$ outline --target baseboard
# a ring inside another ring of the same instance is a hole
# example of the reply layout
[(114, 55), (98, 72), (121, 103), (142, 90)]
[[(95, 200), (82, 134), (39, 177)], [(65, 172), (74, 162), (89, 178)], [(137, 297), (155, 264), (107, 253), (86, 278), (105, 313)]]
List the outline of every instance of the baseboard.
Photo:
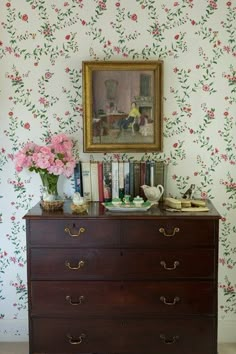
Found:
[(218, 342), (221, 343), (234, 343), (236, 342), (235, 333), (236, 324), (236, 320), (219, 320), (218, 323)]
[(1, 319), (0, 322), (0, 342), (27, 342), (28, 340), (28, 320), (24, 319), (19, 319), (11, 320)]

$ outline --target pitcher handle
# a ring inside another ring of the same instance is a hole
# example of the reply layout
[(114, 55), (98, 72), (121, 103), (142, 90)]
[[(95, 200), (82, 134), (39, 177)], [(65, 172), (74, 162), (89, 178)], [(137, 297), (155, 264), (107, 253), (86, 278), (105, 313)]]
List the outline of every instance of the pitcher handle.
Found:
[(164, 192), (164, 187), (162, 185), (158, 185), (157, 188), (159, 189), (161, 194), (160, 195), (160, 199), (163, 194)]

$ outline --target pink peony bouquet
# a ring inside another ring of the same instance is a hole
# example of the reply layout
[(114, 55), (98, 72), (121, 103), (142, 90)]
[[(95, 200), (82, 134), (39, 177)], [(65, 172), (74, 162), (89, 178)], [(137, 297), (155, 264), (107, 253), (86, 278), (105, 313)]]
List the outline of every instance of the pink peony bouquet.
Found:
[(21, 151), (18, 152), (15, 156), (15, 165), (17, 172), (21, 171), (25, 168), (40, 174), (44, 187), (46, 187), (49, 194), (57, 193), (56, 186), (57, 181), (59, 176), (63, 175), (68, 178), (73, 174), (75, 165), (75, 160), (72, 153), (73, 144), (70, 138), (68, 138), (65, 134), (61, 133), (52, 137), (50, 144), (44, 146), (40, 146), (32, 142), (26, 144)]

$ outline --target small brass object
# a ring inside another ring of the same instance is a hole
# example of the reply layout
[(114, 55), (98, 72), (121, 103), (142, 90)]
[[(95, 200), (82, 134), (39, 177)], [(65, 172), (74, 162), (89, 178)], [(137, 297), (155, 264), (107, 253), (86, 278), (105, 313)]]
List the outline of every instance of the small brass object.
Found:
[(69, 334), (67, 334), (67, 338), (69, 339), (69, 343), (73, 345), (77, 345), (81, 344), (86, 337), (86, 336), (83, 332), (79, 337), (79, 339), (75, 339)]
[(160, 263), (163, 268), (169, 271), (174, 270), (180, 265), (180, 262), (179, 261), (175, 261), (173, 265), (173, 267), (167, 267), (166, 263), (165, 261), (161, 261)]
[(72, 237), (78, 237), (87, 230), (83, 227), (80, 228), (78, 232), (78, 233), (73, 234), (72, 232), (71, 234), (71, 230), (67, 227), (63, 230), (70, 235)]
[(174, 336), (170, 339), (167, 338), (164, 334), (160, 334), (160, 338), (164, 344), (165, 344), (169, 345), (174, 344), (179, 340), (179, 336)]
[(66, 261), (65, 264), (65, 266), (72, 270), (78, 270), (82, 268), (83, 266), (84, 268), (85, 263), (86, 262), (82, 260), (80, 261), (79, 261), (77, 266), (73, 267), (74, 266), (71, 266), (70, 262)]
[(75, 306), (79, 305), (83, 303), (85, 298), (83, 297), (85, 296), (80, 296), (79, 299), (79, 301), (72, 301), (71, 295), (70, 297), (69, 295), (65, 297), (66, 301), (70, 302), (68, 303), (70, 304), (74, 306)]
[(166, 237), (172, 237), (181, 230), (177, 227), (175, 227), (172, 233), (168, 234), (168, 232), (167, 234), (164, 228), (160, 228), (159, 231), (161, 233)]
[(165, 305), (172, 306), (176, 304), (176, 303), (180, 301), (180, 298), (179, 297), (175, 297), (172, 302), (167, 301), (165, 297), (163, 296), (161, 296), (160, 299)]

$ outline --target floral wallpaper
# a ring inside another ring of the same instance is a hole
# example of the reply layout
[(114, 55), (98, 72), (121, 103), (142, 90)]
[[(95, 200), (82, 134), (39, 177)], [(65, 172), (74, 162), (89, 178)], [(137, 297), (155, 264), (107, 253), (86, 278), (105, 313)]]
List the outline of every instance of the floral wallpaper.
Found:
[[(27, 293), (25, 223), (22, 217), (30, 207), (38, 202), (40, 193), (40, 176), (25, 171), (17, 175), (12, 158), (27, 140), (42, 144), (54, 133), (64, 132), (76, 140), (80, 159), (147, 159), (165, 159), (168, 164), (168, 174), (167, 193), (174, 196), (180, 196), (192, 182), (197, 186), (196, 195), (211, 199), (222, 216), (220, 224), (219, 287), (219, 312), (220, 334), (229, 323), (233, 331), (236, 320), (236, 137), (236, 2), (224, 0), (80, 0), (10, 0), (0, 2), (0, 57), (1, 61), (0, 84), (0, 264), (0, 340), (27, 340)], [(164, 151), (159, 154), (95, 154), (91, 156), (83, 153), (82, 61), (87, 60), (164, 60), (164, 92), (163, 99), (164, 117)], [(60, 180), (60, 190), (69, 195), (73, 192), (73, 181)], [(231, 339), (228, 331), (228, 337), (220, 336), (220, 340)]]

